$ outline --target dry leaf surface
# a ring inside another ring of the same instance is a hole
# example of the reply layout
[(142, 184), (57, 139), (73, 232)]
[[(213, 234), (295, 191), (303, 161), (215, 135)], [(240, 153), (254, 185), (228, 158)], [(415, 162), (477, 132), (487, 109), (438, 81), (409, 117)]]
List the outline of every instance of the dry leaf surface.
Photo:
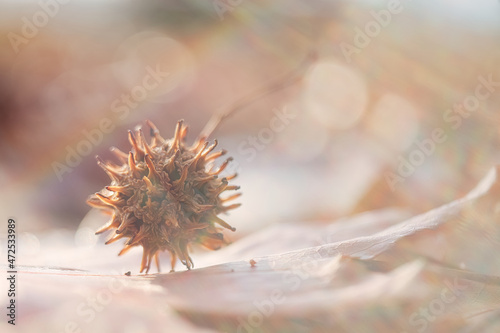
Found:
[[(99, 246), (87, 249), (75, 249), (62, 244), (54, 244), (52, 251), (45, 254), (59, 260), (38, 258), (19, 268), (19, 300), (18, 325), (20, 331), (63, 332), (68, 328), (88, 332), (98, 331), (115, 332), (336, 332), (500, 332), (499, 308), (500, 302), (500, 266), (497, 254), (500, 250), (500, 229), (498, 225), (499, 169), (494, 167), (469, 195), (423, 214), (411, 217), (404, 211), (389, 209), (361, 214), (325, 225), (277, 224), (240, 240), (217, 252), (196, 255), (193, 260), (202, 268), (174, 273), (124, 276), (124, 267), (134, 267), (135, 256), (117, 265), (116, 260)], [(61, 267), (82, 268), (86, 271), (46, 267), (55, 264)], [(0, 329), (4, 332), (13, 329), (1, 322)]]

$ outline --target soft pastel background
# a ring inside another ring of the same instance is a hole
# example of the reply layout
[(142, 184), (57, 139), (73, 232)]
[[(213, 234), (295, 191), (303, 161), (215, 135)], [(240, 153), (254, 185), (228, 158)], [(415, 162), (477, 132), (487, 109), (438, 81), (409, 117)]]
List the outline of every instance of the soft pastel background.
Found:
[[(324, 226), (338, 218), (376, 209), (394, 208), (400, 221), (412, 214), (421, 213), (464, 196), (499, 160), (500, 128), (500, 1), (491, 0), (400, 0), (400, 10), (356, 52), (345, 56), (345, 44), (356, 46), (357, 32), (376, 22), (374, 16), (396, 1), (307, 1), (291, 0), (269, 1), (172, 1), (168, 0), (122, 1), (105, 0), (81, 1), (1, 1), (0, 5), (0, 208), (3, 220), (14, 216), (18, 226), (19, 265), (62, 267), (103, 271), (108, 267), (137, 272), (139, 251), (126, 258), (115, 258), (119, 245), (102, 247), (103, 239), (93, 236), (93, 229), (104, 221), (84, 203), (87, 196), (107, 185), (107, 177), (95, 163), (95, 154), (111, 160), (110, 146), (128, 149), (126, 131), (150, 118), (166, 138), (172, 135), (176, 121), (182, 118), (190, 125), (189, 140), (193, 140), (213, 114), (225, 109), (234, 102), (294, 71), (302, 79), (255, 101), (222, 123), (212, 136), (233, 156), (240, 175), (235, 182), (242, 187), (242, 206), (225, 219), (238, 230), (228, 235), (235, 244), (246, 236), (255, 237), (261, 229), (281, 223), (293, 223), (297, 234), (313, 225)], [(391, 189), (386, 177), (390, 173), (397, 173), (402, 161), (418, 150), (418, 143), (428, 140), (438, 127), (446, 136), (412, 173)], [(474, 93), (481, 77), (490, 78), (499, 84), (469, 117), (461, 117), (458, 128), (444, 118), (448, 111)], [(100, 133), (86, 156), (58, 178), (53, 166), (66, 163), (67, 153), (87, 141), (85, 133), (97, 131), (103, 119), (111, 119), (112, 131)], [(141, 87), (149, 69), (169, 73), (155, 88), (147, 92), (145, 98), (126, 107), (121, 97)], [(292, 114), (284, 128), (265, 137), (276, 114)], [(42, 4), (49, 4), (50, 17), (33, 31), (24, 26), (35, 18), (43, 20)], [(6, 223), (2, 223), (0, 256), (4, 261)], [(259, 149), (251, 148), (249, 136), (258, 137), (262, 133)], [(257, 255), (278, 253), (292, 248), (281, 246)], [(57, 326), (59, 316), (52, 316), (53, 324), (45, 323), (48, 330)], [(76, 254), (86, 265), (65, 257)], [(23, 40), (18, 44), (12, 42), (14, 34)], [(279, 237), (260, 236), (279, 243)], [(318, 244), (305, 242), (294, 249)], [(302, 62), (311, 53), (315, 61)], [(89, 266), (90, 256), (100, 263)], [(168, 267), (169, 258), (165, 254), (163, 267)], [(224, 261), (207, 259), (206, 265)]]

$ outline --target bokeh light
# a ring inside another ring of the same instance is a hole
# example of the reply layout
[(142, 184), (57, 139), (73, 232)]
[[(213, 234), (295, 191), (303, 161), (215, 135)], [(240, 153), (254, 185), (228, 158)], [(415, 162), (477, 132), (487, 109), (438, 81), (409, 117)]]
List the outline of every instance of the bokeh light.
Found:
[(409, 147), (418, 133), (419, 127), (418, 111), (414, 105), (409, 101), (401, 97), (394, 94), (386, 94), (379, 99), (367, 118), (367, 130), (375, 139), (380, 141), (383, 145), (395, 151), (403, 151)]
[(304, 109), (311, 113), (318, 121), (332, 129), (347, 129), (355, 125), (360, 119), (366, 110), (368, 99), (366, 85), (361, 75), (352, 69), (334, 61), (323, 60), (314, 65), (306, 77), (306, 83), (303, 94), (303, 105)]

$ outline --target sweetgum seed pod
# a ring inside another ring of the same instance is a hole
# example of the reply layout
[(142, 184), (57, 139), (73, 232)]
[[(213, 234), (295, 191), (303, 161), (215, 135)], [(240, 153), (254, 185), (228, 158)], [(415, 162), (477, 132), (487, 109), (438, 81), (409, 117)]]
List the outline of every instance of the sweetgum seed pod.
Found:
[(225, 178), (217, 177), (233, 159), (227, 159), (213, 172), (210, 167), (215, 159), (225, 154), (225, 151), (211, 153), (217, 145), (217, 140), (210, 147), (203, 137), (189, 147), (184, 144), (187, 128), (181, 119), (176, 126), (174, 137), (166, 141), (152, 122), (147, 121), (152, 139), (148, 145), (141, 127), (134, 132), (129, 131), (128, 136), (132, 148), (128, 155), (113, 146), (112, 151), (123, 165), (117, 165), (104, 161), (97, 157), (97, 163), (107, 173), (112, 183), (88, 198), (87, 203), (91, 206), (99, 209), (111, 216), (111, 220), (95, 233), (99, 234), (110, 230), (114, 231), (105, 244), (109, 244), (123, 238), (127, 240), (119, 255), (126, 253), (133, 246), (142, 246), (144, 252), (139, 270), (148, 274), (153, 258), (160, 272), (159, 254), (164, 251), (170, 251), (172, 271), (178, 257), (189, 270), (194, 266), (188, 252), (189, 244), (199, 244), (215, 251), (226, 243), (220, 227), (235, 231), (235, 229), (216, 215), (238, 207), (240, 204), (222, 205), (229, 200), (237, 198), (239, 194), (224, 198), (219, 197), (223, 192), (240, 189), (238, 186), (228, 185), (228, 180), (233, 179), (236, 175)]

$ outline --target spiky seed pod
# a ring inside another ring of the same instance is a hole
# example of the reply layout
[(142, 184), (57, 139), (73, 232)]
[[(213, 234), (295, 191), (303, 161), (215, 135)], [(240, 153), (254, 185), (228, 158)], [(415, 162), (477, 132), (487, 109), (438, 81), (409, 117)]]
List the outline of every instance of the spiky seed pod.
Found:
[(211, 153), (217, 145), (217, 140), (211, 145), (203, 139), (198, 140), (191, 148), (185, 145), (187, 129), (182, 120), (177, 123), (173, 140), (164, 140), (153, 122), (147, 121), (152, 139), (148, 145), (141, 128), (134, 133), (129, 130), (128, 137), (133, 149), (127, 154), (114, 147), (110, 149), (123, 165), (116, 165), (96, 157), (98, 165), (107, 173), (111, 180), (111, 184), (88, 198), (87, 203), (91, 206), (101, 209), (105, 213), (111, 215), (111, 220), (95, 233), (100, 234), (109, 230), (114, 230), (106, 245), (122, 238), (128, 239), (119, 254), (120, 256), (135, 246), (143, 246), (143, 253), (140, 271), (148, 274), (153, 258), (160, 272), (159, 253), (163, 251), (169, 251), (171, 255), (171, 265), (173, 271), (177, 256), (189, 270), (194, 266), (188, 252), (189, 245), (193, 243), (202, 245), (213, 250), (218, 249), (225, 241), (218, 225), (233, 231), (236, 230), (216, 215), (238, 207), (240, 204), (224, 205), (227, 201), (237, 198), (239, 194), (232, 195), (224, 199), (219, 196), (225, 191), (238, 190), (238, 186), (229, 186), (228, 181), (237, 175), (224, 178), (218, 177), (232, 159), (229, 158), (214, 170), (214, 160), (225, 154), (225, 151)]

